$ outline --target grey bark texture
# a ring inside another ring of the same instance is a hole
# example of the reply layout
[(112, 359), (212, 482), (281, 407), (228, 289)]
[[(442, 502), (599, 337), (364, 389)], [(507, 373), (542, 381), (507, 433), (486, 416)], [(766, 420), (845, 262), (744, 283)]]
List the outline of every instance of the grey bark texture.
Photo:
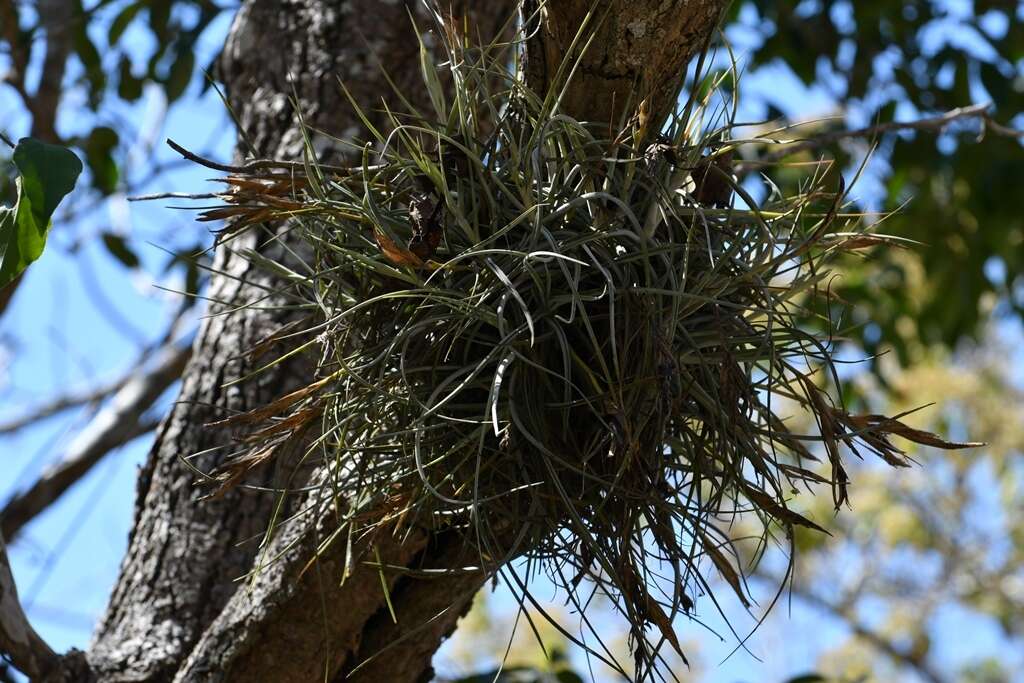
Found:
[[(178, 401), (160, 428), (154, 448), (139, 477), (134, 527), (118, 581), (87, 657), (94, 675), (100, 681), (421, 681), (431, 677), (430, 659), (486, 578), (479, 572), (428, 580), (395, 573), (386, 575), (398, 622), (391, 620), (376, 567), (362, 566), (341, 582), (345, 544), (321, 545), (331, 530), (331, 506), (314, 495), (295, 499), (292, 516), (265, 550), (278, 560), (262, 568), (251, 582), (243, 580), (261, 555), (259, 547), (276, 495), (238, 488), (209, 501), (192, 468), (211, 472), (232, 449), (240, 450), (241, 431), (208, 424), (264, 404), (310, 382), (309, 367), (298, 359), (237, 384), (270, 357), (245, 354), (289, 323), (273, 308), (281, 284), (237, 254), (245, 247), (282, 257), (264, 231), (251, 231), (219, 246), (209, 296), (214, 303), (197, 337)], [(302, 145), (293, 98), (307, 123), (345, 139), (362, 133), (338, 85), (339, 77), (366, 110), (374, 111), (382, 98), (394, 102), (381, 70), (386, 70), (408, 98), (423, 101), (416, 41), (409, 22), (410, 10), (422, 28), (431, 24), (416, 0), (246, 0), (235, 18), (219, 73), (244, 134), (239, 154), (299, 159)], [(564, 109), (579, 118), (611, 121), (620, 111), (628, 88), (649, 99), (648, 112), (667, 111), (684, 64), (705, 42), (724, 4), (723, 0), (611, 0), (597, 3), (601, 32), (581, 62), (583, 81), (569, 89)], [(540, 14), (540, 36), (530, 43), (529, 77), (536, 88), (547, 84), (590, 1), (556, 0)], [(458, 537), (412, 531), (407, 536), (371, 539), (385, 564), (412, 567), (454, 567), (467, 563)], [(478, 35), (490, 37), (515, 9), (514, 0), (466, 1), (440, 4), (470, 15)], [(269, 467), (249, 482), (269, 486), (281, 483), (290, 473)], [(269, 354), (288, 350), (277, 342), (264, 349)], [(330, 144), (317, 147), (330, 162)]]

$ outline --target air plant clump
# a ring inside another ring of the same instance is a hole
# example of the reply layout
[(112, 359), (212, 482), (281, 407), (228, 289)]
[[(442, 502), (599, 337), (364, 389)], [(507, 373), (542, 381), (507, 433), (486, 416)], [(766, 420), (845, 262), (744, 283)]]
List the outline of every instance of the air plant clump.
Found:
[[(261, 224), (286, 225), (299, 267), (250, 256), (281, 275), (298, 309), (313, 312), (308, 327), (316, 336), (298, 350), (317, 359), (315, 382), (244, 418), (268, 422), (251, 439), (273, 445), (316, 424), (306, 460), (329, 464), (323, 488), (347, 501), (344, 536), (356, 537), (413, 526), (458, 530), (491, 574), (512, 558), (526, 558), (549, 573), (582, 611), (585, 590), (605, 592), (630, 624), (637, 679), (654, 670), (665, 642), (682, 654), (672, 624), (720, 574), (745, 606), (750, 601), (726, 525), (738, 513), (760, 518), (765, 535), (818, 525), (786, 506), (797, 486), (830, 488), (837, 509), (847, 497), (840, 447), (875, 453), (897, 467), (909, 463), (890, 435), (936, 446), (954, 446), (888, 417), (849, 415), (825, 390), (831, 370), (829, 266), (841, 253), (885, 242), (844, 211), (843, 181), (826, 164), (812, 167), (799, 194), (772, 193), (760, 202), (748, 194), (733, 160), (741, 146), (759, 141), (736, 139), (709, 76), (697, 73), (690, 97), (653, 143), (627, 121), (616, 136), (558, 112), (558, 89), (534, 94), (508, 65), (507, 45), (471, 47), (449, 26), (444, 34), (445, 64), (422, 63), (432, 109), (393, 112), (388, 131), (365, 122), (373, 140), (355, 148), (356, 164), (344, 168), (319, 164), (310, 148), (305, 159), (255, 164), (226, 178), (225, 205), (206, 211), (205, 219), (231, 217), (230, 231)], [(225, 486), (240, 481), (263, 457), (227, 462), (218, 474)], [(816, 434), (793, 433), (785, 417), (805, 410), (817, 424)]]

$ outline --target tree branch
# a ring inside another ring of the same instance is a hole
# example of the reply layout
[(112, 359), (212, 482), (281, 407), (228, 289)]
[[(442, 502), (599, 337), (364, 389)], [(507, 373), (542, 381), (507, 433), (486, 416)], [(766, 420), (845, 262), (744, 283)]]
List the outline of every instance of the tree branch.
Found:
[(8, 656), (15, 667), (25, 674), (32, 680), (41, 680), (51, 671), (58, 667), (60, 658), (35, 631), (30, 624), (21, 606), (13, 576), (10, 567), (3, 535), (0, 532), (0, 651)]
[(110, 402), (72, 442), (63, 460), (44, 471), (38, 480), (28, 489), (11, 498), (0, 513), (0, 531), (12, 539), (22, 527), (56, 500), (95, 465), (105, 454), (154, 428), (155, 422), (142, 420), (142, 416), (168, 387), (178, 379), (191, 355), (191, 347), (168, 346), (161, 351), (151, 370), (128, 381), (113, 397)]
[[(274, 538), (262, 547), (246, 541), (259, 536), (280, 504), (280, 520), (296, 513), (306, 498), (295, 495), (282, 501), (276, 491), (306, 487), (309, 475), (290, 480), (289, 465), (302, 457), (277, 456), (277, 467), (254, 472), (250, 481), (267, 492), (236, 488), (217, 500), (205, 501), (183, 459), (205, 473), (224, 463), (223, 449), (245, 436), (244, 428), (206, 426), (227, 415), (249, 411), (310, 382), (309, 357), (289, 354), (294, 338), (272, 345), (280, 361), (253, 375), (266, 364), (244, 354), (290, 321), (271, 300), (255, 307), (246, 304), (286, 285), (238, 255), (244, 246), (286, 263), (295, 256), (279, 246), (287, 227), (274, 240), (243, 233), (232, 249), (218, 248), (210, 290), (213, 310), (200, 329), (196, 353), (183, 381), (182, 398), (165, 424), (140, 479), (135, 525), (120, 576), (89, 657), (101, 675), (118, 680), (267, 680), (284, 681), (328, 680), (347, 672), (360, 679), (412, 683), (428, 674), (433, 645), (450, 632), (486, 575), (457, 573), (433, 580), (415, 579), (400, 570), (382, 574), (389, 591), (402, 597), (400, 625), (395, 625), (387, 608), (380, 566), (356, 561), (342, 584), (347, 556), (344, 536), (325, 550), (319, 540), (339, 529), (338, 509), (328, 514), (320, 507), (276, 528)], [(418, 3), (380, 3), (373, 0), (246, 0), (237, 15), (220, 64), (230, 102), (245, 137), (244, 148), (260, 158), (298, 159), (304, 143), (292, 102), (310, 131), (331, 131), (343, 138), (357, 138), (366, 131), (330, 76), (338, 75), (375, 127), (386, 126), (381, 99), (389, 105), (396, 90), (415, 107), (430, 101), (419, 70), (419, 43), (409, 31), (408, 10), (429, 17)], [(636, 4), (657, 10), (643, 26), (624, 24), (617, 11), (608, 11), (614, 35), (632, 47), (630, 73), (616, 76), (595, 66), (589, 90), (566, 99), (563, 110), (596, 121), (583, 103), (593, 98), (614, 113), (640, 75), (650, 92), (643, 111), (652, 127), (658, 109), (672, 105), (686, 59), (705, 45), (726, 0), (616, 1), (601, 4), (632, 16)], [(406, 538), (385, 533), (352, 542), (356, 559), (377, 558), (367, 550), (375, 547), (384, 566), (462, 566), (437, 533), (414, 529)], [(482, 3), (463, 0), (451, 10), (469, 12), (472, 32), (489, 39), (514, 9), (511, 1)], [(348, 148), (323, 137), (323, 161), (343, 160)], [(347, 669), (395, 640), (401, 643), (356, 672)], [(255, 566), (260, 570), (250, 584), (238, 588), (237, 580)], [(582, 16), (558, 15), (567, 29)], [(583, 14), (591, 0), (567, 2)], [(595, 56), (604, 48), (601, 34), (593, 43)], [(260, 550), (276, 561), (260, 567)], [(656, 46), (658, 68), (648, 68)]]
[(24, 80), (28, 62), (28, 46), (22, 39), (20, 31), (20, 19), (15, 3), (11, 0), (1, 0), (0, 5), (0, 29), (2, 33), (1, 37), (9, 44), (10, 50), (12, 69), (5, 74), (0, 82), (5, 82), (12, 86), (21, 95), (25, 97)]
[[(278, 559), (259, 569), (248, 590), (238, 590), (217, 619), (211, 624), (175, 677), (175, 681), (210, 680), (234, 681), (271, 680), (286, 683), (330, 679), (359, 646), (363, 624), (386, 606), (380, 573), (362, 566), (368, 546), (365, 541), (358, 544), (351, 556), (344, 537), (337, 538), (325, 548), (320, 546), (331, 533), (335, 515), (327, 514), (323, 504), (315, 504), (308, 513), (279, 530), (266, 555)], [(386, 563), (406, 566), (427, 543), (427, 535), (421, 531), (402, 537), (382, 532), (373, 544)], [(388, 590), (393, 589), (397, 576), (388, 576)]]
[[(473, 598), (486, 582), (488, 575), (482, 570), (467, 571), (431, 578), (400, 576), (391, 590), (391, 599), (395, 612), (394, 619), (388, 610), (379, 610), (366, 624), (358, 648), (335, 677), (332, 683), (375, 683), (379, 681), (418, 681), (427, 679), (432, 671), (431, 660), (442, 641), (454, 631), (458, 621), (471, 607)], [(418, 569), (451, 568), (480, 561), (478, 557), (467, 551), (465, 540), (458, 534), (450, 532), (435, 539), (412, 564)]]
[(39, 0), (38, 7), (40, 20), (46, 34), (46, 52), (42, 67), (42, 72), (38, 87), (30, 102), (26, 102), (33, 114), (32, 129), (33, 136), (55, 144), (59, 139), (56, 130), (56, 115), (62, 94), (63, 79), (71, 46), (72, 23), (75, 19), (74, 14), (74, 3), (69, 0)]
[[(608, 125), (614, 136), (630, 116), (638, 115), (639, 123), (649, 137), (657, 134), (666, 118), (675, 106), (689, 60), (708, 45), (728, 2), (721, 0), (527, 0), (524, 4), (524, 20), (531, 23), (525, 66), (527, 81), (531, 88), (543, 96), (554, 83), (563, 62), (574, 71), (560, 98), (560, 110), (577, 119)], [(584, 17), (589, 17), (588, 25), (583, 25)]]
[(1003, 125), (993, 120), (990, 113), (992, 104), (982, 103), (956, 109), (937, 116), (910, 121), (896, 121), (883, 123), (858, 129), (834, 131), (802, 139), (772, 141), (783, 148), (767, 154), (760, 159), (739, 164), (735, 169), (738, 174), (743, 175), (764, 166), (774, 164), (787, 157), (802, 152), (821, 148), (844, 139), (855, 138), (872, 138), (891, 132), (910, 130), (941, 132), (956, 121), (971, 119), (979, 121), (981, 125), (980, 137), (988, 130), (1000, 136), (1024, 138), (1024, 131), (1014, 129)]
[[(265, 344), (290, 318), (269, 304), (249, 307), (248, 303), (284, 286), (274, 275), (238, 257), (238, 242), (233, 249), (218, 248), (209, 295), (216, 302), (200, 327), (195, 354), (184, 378), (180, 400), (166, 421), (140, 477), (135, 522), (127, 554), (108, 609), (89, 654), (95, 669), (108, 678), (164, 682), (173, 680), (193, 652), (222, 652), (238, 673), (261, 658), (277, 655), (272, 676), (261, 671), (258, 680), (274, 680), (277, 673), (316, 671), (312, 678), (322, 680), (327, 660), (318, 657), (326, 610), (332, 635), (339, 628), (359, 639), (365, 623), (383, 604), (379, 570), (359, 565), (341, 593), (330, 556), (296, 580), (298, 563), (279, 562), (265, 569), (260, 590), (250, 593), (237, 580), (251, 571), (261, 547), (256, 542), (273, 518), (281, 487), (302, 487), (307, 480), (289, 481), (287, 467), (269, 467), (253, 473), (247, 482), (269, 489), (263, 492), (239, 487), (216, 500), (203, 500), (208, 492), (194, 485), (196, 475), (181, 460), (208, 472), (223, 462), (224, 451), (246, 434), (237, 428), (206, 426), (227, 415), (248, 411), (308, 383), (312, 371), (308, 356), (292, 356), (245, 382), (266, 361), (244, 353), (261, 344), (278, 357), (292, 350), (294, 339)], [(299, 159), (304, 145), (293, 103), (309, 127), (349, 139), (362, 134), (361, 122), (335, 82), (338, 76), (375, 126), (387, 125), (380, 99), (395, 107), (402, 107), (382, 74), (389, 73), (397, 89), (417, 107), (430, 106), (419, 68), (419, 48), (408, 14), (430, 21), (430, 14), (418, 3), (381, 3), (376, 0), (246, 0), (237, 14), (219, 68), (246, 142), (239, 147), (257, 158)], [(453, 4), (454, 13), (467, 12), (473, 33), (489, 38), (513, 15), (513, 1)], [(287, 262), (293, 255), (253, 232), (234, 238), (272, 258)], [(346, 160), (347, 147), (323, 137), (322, 163)], [(289, 629), (298, 625), (321, 626), (318, 635), (295, 646)], [(277, 565), (284, 573), (287, 592), (272, 589)], [(283, 515), (294, 513), (303, 497), (288, 497)], [(261, 614), (266, 615), (266, 634), (283, 634), (280, 641), (260, 636)], [(186, 664), (195, 672), (202, 665), (197, 654)], [(402, 553), (416, 551), (415, 539)], [(300, 521), (311, 528), (312, 514)], [(233, 644), (229, 634), (245, 635)], [(333, 640), (332, 655), (342, 646)], [(282, 620), (287, 611), (295, 621)]]
[(57, 397), (21, 415), (0, 424), (0, 434), (9, 434), (70, 409), (90, 404), (95, 404), (101, 402), (125, 385), (131, 378), (130, 374), (113, 382), (89, 390)]
[(889, 640), (860, 622), (852, 610), (842, 605), (836, 605), (804, 588), (793, 586), (792, 590), (795, 595), (809, 604), (829, 613), (843, 621), (857, 637), (862, 639), (897, 663), (912, 669), (917, 672), (925, 679), (933, 683), (946, 683), (946, 679), (931, 667), (929, 663), (921, 656), (899, 649)]

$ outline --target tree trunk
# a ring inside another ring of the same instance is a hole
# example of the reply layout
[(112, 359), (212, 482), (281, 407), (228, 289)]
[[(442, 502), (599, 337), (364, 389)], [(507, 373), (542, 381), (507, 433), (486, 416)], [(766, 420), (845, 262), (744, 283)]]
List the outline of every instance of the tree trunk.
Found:
[[(561, 97), (561, 111), (575, 118), (608, 126), (612, 135), (632, 119), (649, 135), (654, 135), (672, 110), (689, 60), (707, 45), (727, 3), (722, 0), (586, 0), (526, 0), (523, 13), (532, 20), (526, 63), (528, 84), (537, 92), (545, 92), (566, 58), (574, 73)], [(588, 22), (579, 41), (577, 36), (584, 21)]]
[[(247, 606), (266, 607), (237, 580), (252, 569), (260, 538), (270, 520), (276, 495), (236, 489), (217, 500), (201, 500), (210, 490), (197, 485), (197, 476), (182, 460), (207, 473), (222, 461), (238, 433), (206, 424), (264, 404), (308, 380), (308, 368), (301, 362), (284, 364), (249, 381), (231, 385), (267, 360), (241, 355), (277, 331), (285, 323), (264, 305), (232, 312), (237, 306), (258, 301), (279, 284), (237, 254), (240, 249), (261, 247), (256, 230), (219, 247), (209, 297), (215, 303), (197, 338), (193, 358), (185, 373), (180, 398), (161, 428), (149, 459), (139, 478), (134, 527), (118, 581), (88, 657), (101, 680), (205, 680), (211, 670), (230, 680), (308, 680), (323, 676), (325, 631), (316, 586), (294, 585), (296, 568), (283, 561), (260, 573), (259, 584), (281, 610), (275, 619), (291, 636), (264, 642), (253, 632), (243, 641), (237, 631), (269, 616), (242, 619)], [(231, 105), (244, 133), (241, 154), (250, 146), (259, 157), (300, 158), (302, 141), (292, 100), (296, 95), (305, 122), (348, 139), (363, 132), (338, 83), (338, 78), (369, 111), (384, 99), (397, 106), (381, 71), (386, 71), (407, 96), (426, 102), (419, 78), (418, 44), (407, 12), (411, 9), (421, 27), (431, 25), (419, 2), (381, 2), (372, 0), (248, 0), (233, 22), (221, 66)], [(358, 646), (363, 626), (384, 604), (377, 572), (367, 581), (355, 576), (333, 599), (332, 648), (337, 667)], [(482, 35), (488, 35), (515, 10), (512, 1), (471, 8)], [(290, 557), (298, 567), (312, 556), (314, 528)], [(424, 538), (403, 546), (396, 562), (410, 562), (426, 544)], [(326, 559), (319, 573), (332, 588), (340, 575)], [(230, 632), (231, 643), (204, 633), (215, 621)], [(253, 484), (274, 485), (276, 472), (267, 471)], [(261, 676), (238, 677), (255, 666), (270, 666)], [(281, 533), (289, 540), (301, 534), (298, 522)], [(429, 666), (429, 656), (418, 658), (421, 671)], [(380, 127), (383, 116), (370, 115)]]
[[(309, 367), (300, 360), (284, 363), (237, 384), (267, 360), (244, 354), (285, 326), (268, 293), (283, 285), (236, 254), (245, 247), (283, 258), (258, 230), (252, 230), (218, 246), (215, 274), (210, 285), (211, 314), (202, 325), (177, 403), (164, 422), (138, 484), (134, 527), (118, 581), (88, 657), (96, 678), (105, 681), (272, 681), (351, 680), (409, 682), (429, 678), (431, 657), (486, 578), (476, 572), (431, 581), (388, 574), (390, 597), (399, 621), (392, 620), (376, 568), (359, 568), (341, 582), (345, 543), (334, 543), (310, 563), (334, 521), (329, 506), (313, 497), (292, 508), (298, 514), (282, 526), (264, 554), (278, 559), (260, 570), (251, 582), (242, 580), (262, 555), (259, 546), (277, 498), (272, 494), (238, 487), (217, 500), (202, 500), (209, 490), (198, 485), (194, 469), (210, 472), (244, 433), (207, 424), (262, 405), (309, 381)], [(338, 77), (368, 112), (392, 96), (382, 70), (415, 102), (426, 102), (419, 75), (418, 46), (408, 18), (411, 10), (421, 28), (431, 24), (418, 0), (246, 0), (235, 20), (224, 52), (221, 75), (244, 136), (239, 151), (263, 157), (300, 158), (302, 146), (293, 100), (307, 123), (348, 140), (363, 131), (341, 92)], [(626, 88), (634, 90), (650, 112), (666, 112), (685, 61), (706, 43), (724, 0), (608, 0), (597, 5), (606, 12), (598, 38), (581, 60), (582, 81), (571, 88), (563, 104), (573, 116), (611, 122), (621, 114)], [(553, 76), (558, 58), (591, 2), (553, 0), (553, 10), (537, 14), (541, 30), (530, 44), (529, 80), (543, 88)], [(457, 538), (420, 532), (397, 538), (374, 538), (382, 562), (399, 566), (452, 567), (464, 563)], [(452, 10), (469, 12), (480, 36), (490, 37), (515, 9), (513, 0), (463, 1)], [(288, 473), (266, 469), (253, 484), (280, 485)], [(315, 145), (326, 161), (338, 155), (325, 138)], [(392, 648), (353, 673), (354, 668), (388, 644)]]

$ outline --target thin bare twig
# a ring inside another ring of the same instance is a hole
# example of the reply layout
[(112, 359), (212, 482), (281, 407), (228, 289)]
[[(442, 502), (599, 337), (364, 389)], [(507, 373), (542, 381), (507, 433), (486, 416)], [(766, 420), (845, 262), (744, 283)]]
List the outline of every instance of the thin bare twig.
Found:
[(119, 389), (131, 379), (130, 374), (117, 380), (87, 391), (76, 393), (71, 393), (58, 397), (23, 414), (0, 424), (0, 434), (8, 434), (67, 410), (81, 406), (100, 402)]
[(133, 202), (138, 201), (146, 201), (166, 199), (185, 199), (189, 200), (212, 199), (222, 198), (222, 194), (212, 193), (195, 193), (173, 192), (163, 192), (160, 193), (132, 196), (127, 197), (127, 201)]
[(105, 454), (154, 428), (156, 423), (141, 419), (144, 413), (174, 381), (180, 377), (191, 355), (191, 346), (169, 346), (158, 353), (158, 358), (151, 370), (130, 380), (114, 396), (111, 401), (75, 439), (68, 448), (67, 454), (60, 462), (44, 471), (38, 480), (28, 489), (10, 499), (0, 513), (0, 529), (5, 536), (13, 538), (22, 527), (56, 500), (73, 484), (88, 472)]
[(0, 532), (0, 651), (5, 654), (16, 668), (33, 680), (41, 680), (59, 665), (60, 658), (36, 632), (32, 627), (21, 605), (9, 562), (3, 535)]
[(744, 162), (735, 170), (741, 175), (766, 165), (772, 164), (794, 154), (826, 146), (843, 139), (854, 138), (872, 138), (886, 133), (907, 130), (916, 130), (940, 132), (956, 121), (968, 119), (978, 120), (982, 126), (980, 138), (987, 130), (1001, 136), (1024, 138), (1024, 131), (1014, 129), (996, 122), (990, 115), (991, 103), (983, 103), (955, 109), (937, 116), (910, 121), (892, 121), (858, 129), (834, 131), (803, 139), (785, 140), (777, 141), (783, 148), (767, 154), (758, 160)]
[[(188, 150), (172, 140), (167, 138), (167, 145), (187, 159), (210, 169), (233, 174), (247, 174), (254, 171), (287, 169), (292, 170), (305, 171), (308, 166), (304, 161), (281, 161), (270, 159), (257, 159), (241, 165), (234, 165), (224, 164), (201, 156)], [(350, 175), (363, 172), (363, 167), (359, 166), (355, 167), (335, 166), (321, 163), (317, 163), (317, 168), (341, 174)], [(367, 170), (372, 171), (384, 168), (384, 166), (371, 166)]]

